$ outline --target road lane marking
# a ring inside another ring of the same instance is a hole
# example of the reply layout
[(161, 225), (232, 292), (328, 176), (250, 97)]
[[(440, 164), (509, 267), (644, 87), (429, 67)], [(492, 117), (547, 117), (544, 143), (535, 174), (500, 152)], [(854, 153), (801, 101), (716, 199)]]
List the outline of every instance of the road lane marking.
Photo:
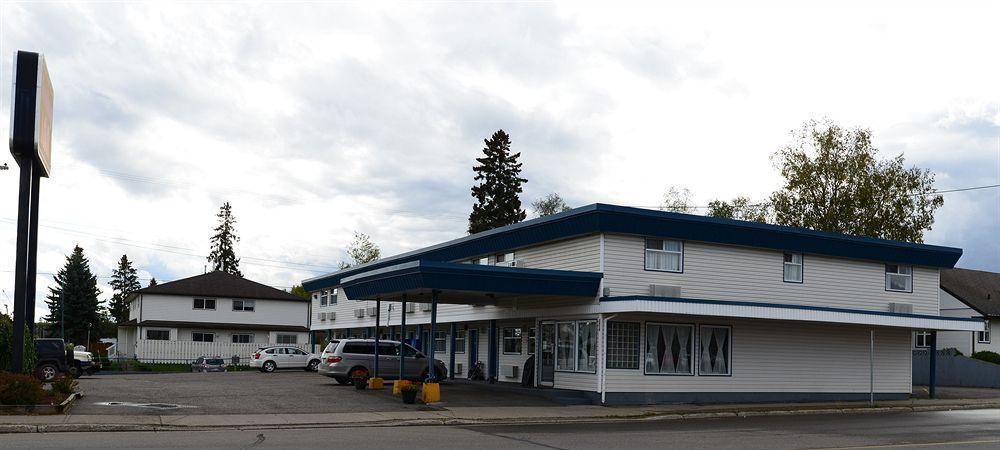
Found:
[(942, 442), (920, 443), (890, 444), (879, 445), (861, 446), (833, 447), (818, 448), (813, 450), (840, 450), (863, 449), (905, 448), (939, 446), (963, 445), (986, 444), (995, 443), (1000, 444), (1000, 439), (995, 439), (993, 440), (963, 441), (950, 441)]

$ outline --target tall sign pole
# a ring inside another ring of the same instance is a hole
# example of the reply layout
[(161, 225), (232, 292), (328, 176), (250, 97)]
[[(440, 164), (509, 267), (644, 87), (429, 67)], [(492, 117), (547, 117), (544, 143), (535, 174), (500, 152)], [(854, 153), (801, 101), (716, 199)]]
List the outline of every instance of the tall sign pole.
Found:
[(14, 55), (14, 84), (12, 92), (10, 151), (20, 167), (20, 173), (14, 293), (14, 321), (12, 357), (12, 371), (24, 372), (24, 356), (25, 328), (34, 329), (34, 321), (38, 212), (40, 177), (49, 177), (51, 158), (51, 126), (53, 107), (53, 91), (44, 57), (38, 53), (19, 51)]

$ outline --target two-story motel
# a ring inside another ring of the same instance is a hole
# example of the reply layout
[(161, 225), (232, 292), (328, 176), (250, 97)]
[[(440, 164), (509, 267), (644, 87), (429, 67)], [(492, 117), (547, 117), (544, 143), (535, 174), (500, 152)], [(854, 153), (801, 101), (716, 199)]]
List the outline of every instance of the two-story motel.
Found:
[(983, 330), (982, 320), (941, 317), (939, 305), (939, 269), (953, 267), (962, 254), (961, 249), (899, 242), (778, 226), (601, 204), (595, 204), (457, 239), (304, 281), (304, 286), (312, 295), (311, 329), (317, 339), (373, 336), (376, 314), (380, 320), (380, 337), (414, 338), (449, 366), (450, 376), (463, 377), (473, 363), (483, 361), (487, 375), (501, 382), (520, 382), (529, 356), (538, 355), (529, 371), (536, 386), (584, 391), (595, 403), (844, 400), (907, 398), (911, 392), (911, 336), (914, 331)]

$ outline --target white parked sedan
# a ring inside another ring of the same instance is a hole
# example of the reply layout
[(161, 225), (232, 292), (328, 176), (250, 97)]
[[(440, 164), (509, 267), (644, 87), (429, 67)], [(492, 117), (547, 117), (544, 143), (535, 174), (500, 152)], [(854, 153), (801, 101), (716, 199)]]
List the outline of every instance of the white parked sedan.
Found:
[(261, 371), (268, 373), (273, 372), (278, 369), (304, 369), (308, 371), (316, 371), (320, 361), (320, 357), (315, 354), (306, 352), (296, 347), (290, 346), (272, 346), (259, 348), (254, 354), (252, 358), (252, 365)]

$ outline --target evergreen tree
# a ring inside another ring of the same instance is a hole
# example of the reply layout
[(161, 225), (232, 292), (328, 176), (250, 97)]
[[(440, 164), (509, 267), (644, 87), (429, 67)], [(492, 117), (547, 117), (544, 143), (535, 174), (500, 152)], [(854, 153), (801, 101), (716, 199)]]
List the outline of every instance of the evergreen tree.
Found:
[(156, 281), (155, 277), (152, 277), (149, 282), (148, 286), (146, 287), (152, 287), (157, 285), (157, 281)]
[(77, 245), (67, 259), (65, 265), (55, 276), (55, 287), (50, 287), (46, 302), (49, 308), (49, 315), (44, 319), (53, 325), (53, 330), (59, 333), (61, 322), (65, 320), (64, 324), (67, 342), (82, 342), (86, 340), (88, 327), (98, 325), (100, 318), (100, 302), (98, 298), (101, 292), (97, 286), (97, 281), (89, 266), (89, 260), (84, 256), (83, 249)]
[(136, 270), (125, 254), (120, 259), (118, 266), (112, 273), (110, 285), (114, 293), (110, 302), (109, 311), (112, 318), (116, 323), (122, 323), (128, 320), (129, 311), (126, 301), (129, 295), (141, 288)]
[(219, 224), (214, 230), (216, 234), (211, 237), (211, 252), (207, 259), (212, 265), (214, 270), (221, 271), (242, 277), (239, 267), (239, 258), (237, 258), (235, 253), (234, 244), (239, 241), (235, 227), (236, 220), (232, 213), (230, 204), (226, 201), (221, 208), (217, 216), (219, 220)]
[(472, 169), (476, 172), (474, 180), (479, 181), (478, 185), (472, 187), (472, 196), (477, 200), (469, 217), (469, 233), (472, 234), (523, 221), (527, 216), (522, 207), (519, 195), (522, 191), (522, 184), (528, 181), (520, 176), (522, 163), (518, 162), (521, 153), (511, 153), (509, 136), (502, 130), (498, 130), (490, 138), (485, 140), (484, 157), (476, 159), (479, 164)]

